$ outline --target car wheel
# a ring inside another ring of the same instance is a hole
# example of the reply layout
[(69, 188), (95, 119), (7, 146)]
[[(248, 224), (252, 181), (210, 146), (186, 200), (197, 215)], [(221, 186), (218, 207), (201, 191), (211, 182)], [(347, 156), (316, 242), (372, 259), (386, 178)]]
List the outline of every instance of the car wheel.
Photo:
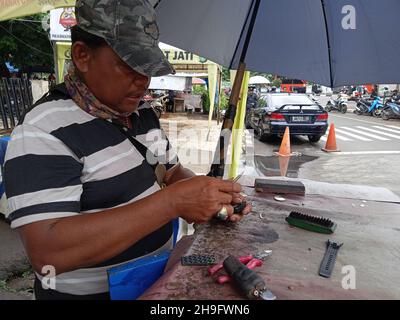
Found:
[(315, 143), (319, 141), (321, 138), (321, 136), (317, 135), (308, 135), (308, 138), (311, 143)]

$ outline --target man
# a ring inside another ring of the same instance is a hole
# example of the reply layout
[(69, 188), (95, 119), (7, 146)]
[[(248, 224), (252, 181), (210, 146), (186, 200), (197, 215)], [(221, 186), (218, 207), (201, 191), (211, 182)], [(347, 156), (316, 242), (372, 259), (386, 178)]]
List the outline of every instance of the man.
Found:
[(166, 104), (167, 108), (167, 112), (171, 112), (175, 111), (173, 109), (174, 104), (175, 94), (173, 90), (169, 90), (168, 93), (168, 95)]
[[(180, 217), (190, 222), (201, 223), (211, 220), (217, 213), (226, 214), (232, 222), (238, 221), (252, 209), (248, 205), (241, 214), (233, 214), (232, 204), (242, 201), (241, 188), (237, 183), (201, 176), (197, 177), (179, 163), (166, 138), (156, 144), (156, 150), (152, 150), (152, 136), (162, 134), (159, 122), (150, 106), (141, 101), (152, 76), (161, 76), (174, 71), (158, 47), (158, 31), (154, 10), (146, 0), (114, 1), (77, 1), (76, 14), (79, 25), (72, 30), (72, 65), (63, 85), (58, 86), (26, 115), (22, 123), (15, 128), (6, 154), (5, 173), (5, 190), (9, 202), (11, 226), (18, 229), (36, 275), (35, 294), (37, 299), (108, 299), (107, 269), (172, 247), (172, 220)], [(46, 266), (51, 266), (57, 274), (55, 288), (43, 290), (41, 281), (48, 270)]]
[(247, 99), (246, 104), (246, 110), (249, 111), (249, 109), (256, 108), (257, 106), (258, 100), (258, 96), (256, 92), (255, 91), (255, 87), (249, 87)]

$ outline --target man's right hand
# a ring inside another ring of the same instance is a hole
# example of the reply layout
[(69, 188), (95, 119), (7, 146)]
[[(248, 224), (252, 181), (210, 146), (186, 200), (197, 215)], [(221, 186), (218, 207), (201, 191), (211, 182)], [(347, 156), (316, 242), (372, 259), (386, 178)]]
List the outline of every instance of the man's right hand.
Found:
[(190, 223), (203, 223), (208, 221), (212, 218), (225, 206), (229, 217), (233, 214), (233, 208), (231, 204), (233, 199), (233, 195), (241, 192), (241, 185), (229, 180), (222, 180), (205, 176), (199, 176), (182, 180), (167, 187), (164, 191), (168, 193), (168, 198), (169, 202), (174, 209), (178, 216), (184, 219)]

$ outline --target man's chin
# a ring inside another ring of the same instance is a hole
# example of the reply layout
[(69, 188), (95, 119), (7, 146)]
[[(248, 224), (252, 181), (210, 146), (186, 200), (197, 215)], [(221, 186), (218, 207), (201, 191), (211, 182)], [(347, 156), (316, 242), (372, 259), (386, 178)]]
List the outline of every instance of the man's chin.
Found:
[(120, 112), (125, 113), (132, 113), (137, 110), (141, 100), (140, 98), (128, 98), (123, 101), (124, 102), (120, 105), (119, 110)]

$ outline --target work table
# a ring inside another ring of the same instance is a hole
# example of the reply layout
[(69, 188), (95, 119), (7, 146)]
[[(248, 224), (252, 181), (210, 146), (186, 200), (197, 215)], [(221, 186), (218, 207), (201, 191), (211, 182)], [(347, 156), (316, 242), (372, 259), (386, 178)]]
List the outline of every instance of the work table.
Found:
[[(272, 249), (272, 255), (265, 260), (263, 266), (254, 269), (267, 283), (269, 289), (276, 295), (277, 299), (400, 299), (400, 208), (399, 203), (392, 201), (377, 201), (325, 195), (285, 195), (286, 201), (282, 202), (274, 201), (274, 194), (258, 193), (252, 188), (246, 187), (245, 191), (253, 205), (253, 212), (238, 223), (215, 221), (199, 226), (194, 235), (183, 237), (175, 248), (162, 277), (142, 295), (140, 299), (220, 299), (225, 300), (244, 299), (243, 295), (236, 289), (233, 283), (217, 284), (214, 277), (209, 277), (206, 266), (181, 266), (180, 261), (181, 255), (202, 254), (213, 254), (218, 262), (222, 261), (230, 254), (238, 257)], [(330, 235), (316, 233), (290, 226), (285, 220), (291, 210), (309, 214), (323, 216), (337, 223), (337, 230)], [(323, 278), (317, 274), (326, 248), (327, 239), (343, 244), (339, 251), (331, 278)], [(350, 268), (341, 269), (345, 266), (354, 266), (356, 273), (356, 289), (342, 289), (342, 281)]]

